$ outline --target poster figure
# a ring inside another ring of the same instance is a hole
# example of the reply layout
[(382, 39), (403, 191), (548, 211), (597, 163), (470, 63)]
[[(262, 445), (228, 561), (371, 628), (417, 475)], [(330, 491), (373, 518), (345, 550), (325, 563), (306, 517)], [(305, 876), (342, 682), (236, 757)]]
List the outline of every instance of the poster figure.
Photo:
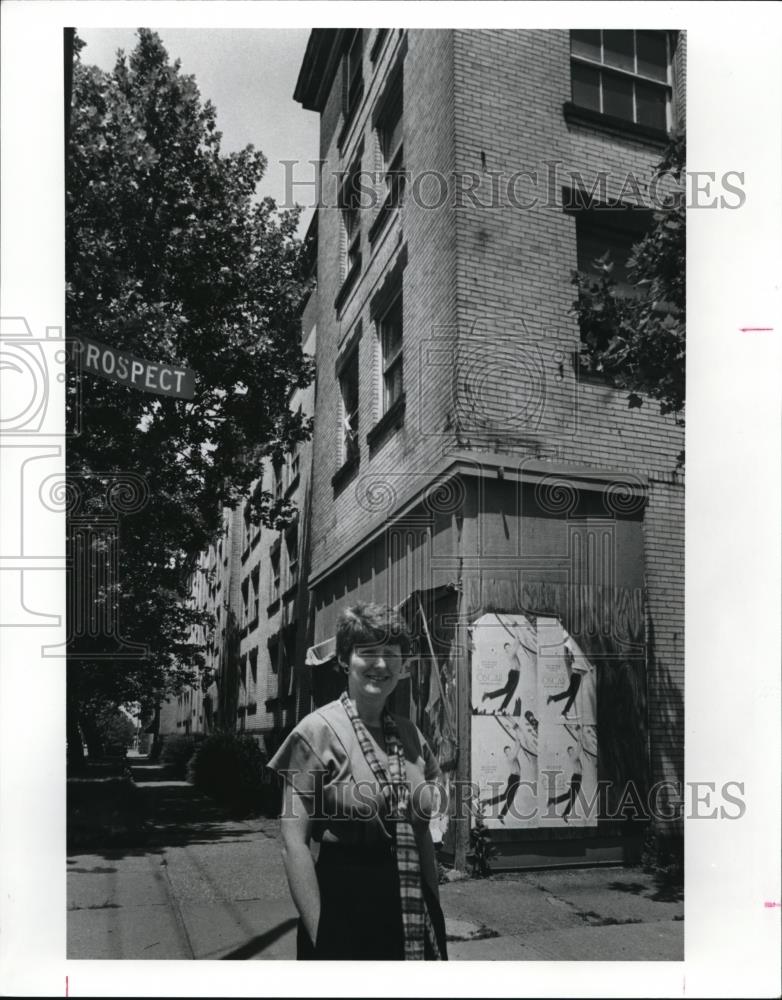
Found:
[(484, 820), (488, 828), (518, 828), (535, 826), (537, 807), (537, 756), (536, 735), (534, 729), (528, 722), (505, 716), (493, 715), (473, 718), (473, 744), (472, 776), (478, 787), (477, 805), (481, 807)]
[(476, 802), (482, 809), (485, 822), (491, 828), (534, 828), (542, 826), (596, 825), (597, 815), (585, 818), (583, 809), (579, 809), (580, 796), (593, 799), (597, 783), (596, 676), (593, 666), (558, 618), (539, 616), (534, 626), (525, 615), (490, 613), (479, 618), (471, 627), (472, 712), (472, 780), (478, 787)]
[(535, 711), (537, 699), (536, 661), (537, 655), (534, 628), (523, 615), (486, 614), (475, 623), (472, 630), (473, 650), (472, 681), (473, 714), (508, 714), (520, 719), (526, 711)]
[(538, 802), (541, 812), (542, 825), (551, 826), (569, 825), (592, 826), (597, 825), (598, 804), (596, 800), (588, 811), (585, 805), (594, 802), (597, 785), (597, 752), (596, 727), (565, 723), (547, 727), (545, 746), (541, 749), (539, 772), (539, 795)]
[(594, 667), (575, 641), (567, 632), (557, 618), (539, 618), (537, 624), (538, 673), (540, 689), (540, 704), (545, 716), (552, 724), (562, 720), (578, 722), (584, 725), (594, 725), (596, 721), (596, 680)]

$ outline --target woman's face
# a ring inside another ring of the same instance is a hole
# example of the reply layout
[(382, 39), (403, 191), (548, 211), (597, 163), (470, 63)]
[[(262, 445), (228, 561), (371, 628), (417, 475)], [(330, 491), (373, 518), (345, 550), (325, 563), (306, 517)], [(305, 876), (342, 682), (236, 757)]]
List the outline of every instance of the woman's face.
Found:
[(398, 644), (381, 643), (372, 645), (358, 645), (353, 648), (347, 667), (348, 679), (348, 689), (350, 697), (362, 696), (368, 698), (385, 700), (391, 695), (398, 683), (404, 663), (401, 648)]

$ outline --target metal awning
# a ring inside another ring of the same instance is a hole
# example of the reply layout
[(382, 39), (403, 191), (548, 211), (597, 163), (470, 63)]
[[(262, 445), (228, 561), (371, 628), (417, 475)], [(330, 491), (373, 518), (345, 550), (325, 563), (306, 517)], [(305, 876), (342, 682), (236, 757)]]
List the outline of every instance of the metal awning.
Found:
[[(308, 649), (305, 658), (305, 665), (312, 667), (319, 667), (336, 660), (336, 637), (332, 636), (313, 646)], [(458, 589), (455, 584), (447, 584), (421, 591), (413, 591), (395, 607), (395, 611), (402, 611), (413, 599), (424, 596), (437, 597), (445, 593)]]
[(308, 649), (305, 658), (305, 665), (312, 667), (321, 666), (331, 661), (336, 659), (336, 638), (333, 636), (313, 646)]

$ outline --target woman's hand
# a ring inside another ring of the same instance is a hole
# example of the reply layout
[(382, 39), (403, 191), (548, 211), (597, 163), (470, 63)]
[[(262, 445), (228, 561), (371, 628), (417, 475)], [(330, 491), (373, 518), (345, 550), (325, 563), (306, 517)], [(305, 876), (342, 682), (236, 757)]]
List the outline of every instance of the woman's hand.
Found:
[(311, 816), (307, 798), (296, 793), (290, 785), (286, 782), (281, 822), (282, 855), (292, 897), (313, 945), (316, 941), (321, 907), (320, 894), (314, 864), (310, 850)]

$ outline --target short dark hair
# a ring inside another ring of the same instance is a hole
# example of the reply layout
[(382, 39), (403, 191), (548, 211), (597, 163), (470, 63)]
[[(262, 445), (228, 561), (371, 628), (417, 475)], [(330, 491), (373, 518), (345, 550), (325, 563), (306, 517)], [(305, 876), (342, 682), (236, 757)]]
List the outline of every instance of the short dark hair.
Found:
[(343, 611), (338, 621), (336, 632), (336, 651), (338, 659), (343, 662), (348, 662), (355, 645), (371, 645), (383, 643), (399, 645), (403, 657), (408, 657), (411, 647), (411, 637), (404, 619), (396, 610), (385, 604), (367, 603), (359, 603)]

